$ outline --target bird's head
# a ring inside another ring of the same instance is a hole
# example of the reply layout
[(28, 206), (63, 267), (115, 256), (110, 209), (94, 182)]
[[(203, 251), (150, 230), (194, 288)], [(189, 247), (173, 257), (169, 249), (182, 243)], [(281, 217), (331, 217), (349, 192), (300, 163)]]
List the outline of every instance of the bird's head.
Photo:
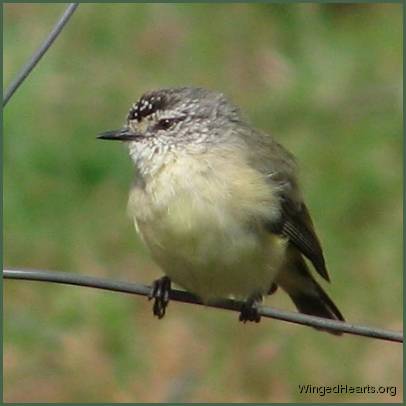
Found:
[(228, 101), (222, 94), (200, 88), (185, 87), (177, 88), (163, 89), (146, 93), (135, 103), (131, 106), (123, 128), (102, 133), (98, 138), (102, 139), (123, 141), (128, 143), (131, 157), (137, 166), (145, 167), (155, 163), (163, 162), (170, 154), (175, 154), (180, 151), (193, 152), (201, 151), (222, 142), (227, 136), (231, 127), (241, 120), (238, 109)]

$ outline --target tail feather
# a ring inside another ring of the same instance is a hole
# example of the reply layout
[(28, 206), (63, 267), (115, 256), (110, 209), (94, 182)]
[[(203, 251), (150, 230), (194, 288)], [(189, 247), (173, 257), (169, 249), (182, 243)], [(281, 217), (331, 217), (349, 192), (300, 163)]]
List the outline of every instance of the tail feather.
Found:
[(289, 295), (296, 306), (300, 312), (321, 317), (343, 321), (344, 321), (343, 316), (339, 310), (327, 294), (323, 290), (316, 281), (312, 281), (314, 282), (314, 292), (306, 292), (302, 291), (288, 292)]
[[(298, 253), (284, 268), (278, 277), (278, 285), (287, 292), (297, 308), (299, 312), (320, 317), (336, 320), (344, 321), (344, 317), (337, 307), (327, 294), (312, 276), (302, 256)], [(336, 335), (340, 335), (343, 333), (324, 330)]]

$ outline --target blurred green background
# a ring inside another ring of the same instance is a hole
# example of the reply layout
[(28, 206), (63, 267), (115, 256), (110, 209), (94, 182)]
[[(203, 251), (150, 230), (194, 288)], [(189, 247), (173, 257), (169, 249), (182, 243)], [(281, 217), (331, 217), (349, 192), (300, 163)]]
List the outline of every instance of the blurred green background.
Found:
[[(169, 86), (196, 85), (221, 90), (239, 105), (254, 125), (273, 133), (300, 161), (303, 189), (322, 241), (333, 283), (326, 288), (349, 321), (402, 330), (402, 9), (400, 4), (330, 5), (306, 4), (275, 5), (271, 4), (82, 4), (55, 44), (4, 110), (4, 266), (49, 269), (148, 283), (161, 274), (136, 235), (126, 211), (127, 196), (132, 177), (132, 165), (123, 146), (96, 141), (96, 133), (120, 126), (131, 103), (147, 90)], [(310, 401), (399, 402), (403, 399), (401, 345), (352, 336), (335, 337), (308, 328), (266, 319), (258, 325), (241, 325), (235, 313), (171, 303), (166, 319), (159, 321), (151, 316), (151, 304), (144, 298), (83, 288), (22, 281), (4, 282), (4, 401), (13, 402), (262, 402)], [(8, 84), (48, 32), (65, 7), (61, 4), (4, 4), (4, 87)], [(397, 386), (397, 395), (299, 394), (298, 384)], [(285, 294), (280, 291), (265, 302), (276, 307), (294, 309)]]

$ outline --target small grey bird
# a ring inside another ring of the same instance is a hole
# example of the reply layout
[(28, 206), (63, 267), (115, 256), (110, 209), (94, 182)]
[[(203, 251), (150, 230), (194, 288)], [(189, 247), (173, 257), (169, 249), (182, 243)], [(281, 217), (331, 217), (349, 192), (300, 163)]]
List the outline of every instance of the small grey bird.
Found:
[(279, 285), (289, 295), (300, 312), (336, 320), (344, 320), (341, 313), (310, 272), (306, 258), (324, 279), (329, 279), (321, 246), (298, 184), (296, 163), (293, 155), (267, 134), (252, 128), (242, 117), (237, 107), (230, 103), (222, 94), (200, 88), (185, 87), (158, 90), (146, 93), (132, 106), (122, 129), (102, 133), (99, 138), (126, 142), (135, 168), (135, 180), (129, 197), (129, 210), (138, 232), (166, 276), (153, 283), (154, 314), (163, 318), (168, 300), (171, 281), (198, 296), (205, 303), (224, 297), (231, 297), (245, 301), (239, 317), (241, 321), (260, 321), (256, 305), (264, 295), (273, 293)]

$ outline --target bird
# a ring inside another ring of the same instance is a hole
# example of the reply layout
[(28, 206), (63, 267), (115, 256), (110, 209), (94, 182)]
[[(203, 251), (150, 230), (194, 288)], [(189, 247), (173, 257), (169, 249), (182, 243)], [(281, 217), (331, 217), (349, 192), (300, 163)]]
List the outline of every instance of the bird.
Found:
[(153, 314), (161, 319), (165, 314), (172, 283), (194, 294), (204, 303), (211, 303), (224, 297), (242, 300), (239, 321), (260, 321), (258, 307), (264, 296), (274, 293), (279, 287), (288, 294), (299, 312), (329, 319), (344, 321), (343, 315), (316, 279), (314, 270), (326, 281), (330, 281), (321, 244), (303, 197), (298, 177), (298, 165), (295, 157), (268, 133), (254, 128), (233, 103), (223, 93), (198, 87), (185, 86), (147, 91), (132, 105), (122, 128), (103, 132), (98, 135), (99, 139), (121, 141), (127, 144), (135, 174), (128, 202), (128, 211), (138, 233), (165, 276), (153, 282), (150, 299), (154, 299)]

